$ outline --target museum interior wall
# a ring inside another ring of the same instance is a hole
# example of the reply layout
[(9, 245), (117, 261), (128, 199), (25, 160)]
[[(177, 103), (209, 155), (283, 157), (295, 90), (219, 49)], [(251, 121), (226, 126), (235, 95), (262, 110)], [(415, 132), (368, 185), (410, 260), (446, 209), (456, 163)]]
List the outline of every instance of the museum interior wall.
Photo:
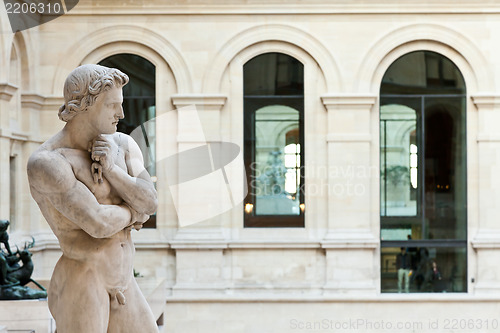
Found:
[[(57, 117), (64, 81), (69, 72), (82, 63), (100, 63), (119, 67), (137, 81), (129, 90), (130, 126), (148, 123), (150, 168), (159, 194), (159, 208), (150, 227), (133, 233), (136, 246), (135, 268), (143, 277), (167, 281), (167, 310), (174, 314), (168, 331), (195, 331), (200, 325), (174, 315), (193, 308), (208, 322), (226, 310), (235, 311), (234, 328), (253, 321), (243, 315), (250, 312), (267, 319), (259, 331), (286, 331), (291, 319), (300, 317), (300, 302), (309, 302), (317, 310), (310, 320), (319, 320), (331, 310), (346, 314), (358, 303), (371, 312), (375, 301), (384, 302), (386, 311), (411, 302), (430, 313), (449, 301), (449, 314), (458, 313), (458, 301), (494, 314), (494, 303), (481, 300), (500, 298), (500, 269), (495, 260), (500, 250), (499, 193), (495, 186), (500, 182), (500, 138), (497, 125), (500, 121), (500, 47), (500, 3), (464, 1), (411, 2), (381, 1), (367, 5), (360, 1), (332, 4), (326, 2), (250, 4), (243, 2), (170, 2), (110, 1), (102, 2), (81, 0), (74, 10), (55, 20), (24, 32), (11, 33), (5, 11), (1, 10), (0, 113), (0, 219), (10, 219), (12, 240), (34, 236), (35, 279), (48, 280), (60, 253), (57, 241), (29, 193), (25, 167), (30, 153), (64, 125)], [(225, 141), (239, 146), (237, 162), (245, 165), (249, 195), (245, 195), (243, 168), (225, 168), (226, 183), (234, 200), (227, 204), (225, 187), (217, 189), (178, 184), (183, 167), (171, 163), (170, 155)], [(442, 274), (454, 282), (436, 292), (411, 279), (410, 295), (397, 295), (397, 255), (401, 246), (410, 249), (414, 259), (423, 255), (442, 267)], [(206, 212), (206, 218), (197, 217), (207, 199), (222, 210)], [(271, 321), (271, 313), (283, 320), (281, 324)]]

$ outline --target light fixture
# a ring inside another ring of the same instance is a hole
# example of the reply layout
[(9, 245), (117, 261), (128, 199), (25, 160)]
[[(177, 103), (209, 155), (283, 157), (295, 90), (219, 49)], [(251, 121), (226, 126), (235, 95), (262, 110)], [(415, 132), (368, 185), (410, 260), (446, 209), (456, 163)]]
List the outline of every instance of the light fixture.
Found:
[(305, 204), (303, 203), (302, 202), (299, 206), (302, 213), (304, 213), (305, 209)]
[(251, 214), (253, 210), (253, 204), (249, 203), (247, 203), (246, 205), (245, 203), (245, 207), (244, 209), (247, 214)]

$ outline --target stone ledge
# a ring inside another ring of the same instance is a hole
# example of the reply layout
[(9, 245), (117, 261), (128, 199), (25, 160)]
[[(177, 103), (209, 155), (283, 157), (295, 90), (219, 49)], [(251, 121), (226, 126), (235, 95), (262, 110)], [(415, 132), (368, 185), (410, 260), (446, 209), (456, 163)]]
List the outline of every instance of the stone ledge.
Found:
[(470, 242), (473, 249), (500, 249), (500, 230), (483, 230), (478, 232), (478, 233)]
[(20, 87), (7, 83), (0, 83), (0, 100), (4, 100), (9, 101), (19, 88)]
[(317, 14), (321, 15), (330, 14), (340, 15), (345, 14), (426, 14), (430, 13), (437, 14), (454, 14), (465, 13), (469, 14), (473, 13), (477, 14), (500, 13), (500, 7), (496, 4), (488, 4), (488, 6), (479, 6), (474, 3), (463, 3), (458, 6), (450, 6), (447, 4), (433, 3), (407, 4), (399, 2), (396, 6), (393, 4), (370, 4), (369, 2), (345, 4), (346, 3), (332, 4), (322, 4), (290, 3), (285, 6), (277, 4), (269, 4), (265, 5), (261, 4), (254, 5), (250, 4), (215, 4), (199, 6), (195, 4), (191, 5), (149, 6), (131, 6), (116, 7), (103, 5), (101, 6), (90, 6), (80, 2), (81, 4), (66, 14), (70, 16), (105, 15), (188, 15), (193, 13), (207, 15), (251, 14), (255, 15), (272, 14), (291, 14), (306, 15)]
[(377, 96), (371, 95), (365, 95), (343, 94), (337, 95), (325, 95), (321, 96), (321, 100), (324, 105), (328, 110), (333, 109), (349, 108), (350, 109), (365, 109), (374, 105), (377, 99)]
[(206, 94), (188, 94), (184, 95), (175, 95), (171, 97), (172, 104), (179, 108), (190, 105), (199, 105), (209, 109), (214, 109), (218, 110), (225, 104), (227, 100), (227, 96), (215, 94), (214, 95), (210, 94), (204, 95)]
[(44, 104), (45, 100), (45, 97), (41, 95), (34, 93), (28, 93), (26, 94), (22, 94), (21, 97), (21, 103), (23, 107), (30, 107), (36, 109), (41, 109)]
[(288, 295), (283, 294), (273, 295), (257, 295), (253, 294), (237, 295), (222, 294), (204, 295), (175, 295), (167, 297), (167, 303), (213, 303), (217, 302), (224, 303), (232, 303), (236, 302), (247, 303), (333, 303), (337, 302), (354, 303), (360, 302), (373, 303), (451, 303), (463, 302), (465, 303), (486, 302), (500, 302), (500, 293), (493, 295), (473, 295), (465, 293), (457, 293), (453, 294), (449, 293), (415, 294), (372, 294), (368, 295), (356, 294), (335, 294), (331, 293), (327, 295), (309, 295), (301, 293), (302, 294)]
[(483, 107), (492, 107), (500, 105), (500, 95), (496, 94), (490, 94), (484, 93), (486, 94), (479, 94), (471, 96), (471, 98), (473, 102), (478, 108)]

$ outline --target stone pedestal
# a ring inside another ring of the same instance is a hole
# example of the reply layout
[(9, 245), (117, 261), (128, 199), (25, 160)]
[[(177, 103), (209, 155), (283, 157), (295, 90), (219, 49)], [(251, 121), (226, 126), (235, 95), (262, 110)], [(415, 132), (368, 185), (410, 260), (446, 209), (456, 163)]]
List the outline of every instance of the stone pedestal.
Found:
[[(48, 305), (46, 300), (17, 300), (15, 301), (0, 301), (0, 322), (10, 330), (15, 331), (43, 333), (55, 333), (55, 323), (48, 309)], [(0, 333), (4, 332), (0, 325)]]

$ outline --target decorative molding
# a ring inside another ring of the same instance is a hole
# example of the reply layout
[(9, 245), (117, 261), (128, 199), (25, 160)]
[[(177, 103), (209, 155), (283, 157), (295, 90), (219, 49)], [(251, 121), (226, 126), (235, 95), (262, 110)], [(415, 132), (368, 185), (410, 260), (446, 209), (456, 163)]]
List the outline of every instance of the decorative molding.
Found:
[(228, 248), (233, 249), (317, 249), (322, 247), (319, 241), (310, 240), (302, 241), (273, 241), (251, 240), (240, 240), (238, 241), (230, 241), (228, 244)]
[(335, 302), (348, 303), (365, 302), (388, 303), (410, 303), (414, 304), (419, 303), (453, 303), (460, 302), (469, 303), (496, 302), (500, 302), (500, 294), (497, 293), (488, 295), (484, 294), (478, 295), (462, 293), (432, 293), (386, 294), (364, 293), (344, 294), (346, 293), (328, 293), (324, 295), (311, 294), (306, 292), (302, 293), (274, 293), (270, 292), (265, 294), (250, 293), (246, 294), (230, 294), (199, 295), (195, 293), (188, 295), (172, 295), (167, 298), (167, 303), (232, 303), (236, 302), (255, 303), (331, 303)]
[(378, 248), (380, 243), (379, 239), (374, 237), (374, 236), (370, 230), (350, 229), (340, 229), (336, 230), (330, 230), (325, 237), (321, 242), (321, 247), (325, 249), (374, 249)]
[(338, 95), (325, 95), (321, 96), (322, 102), (328, 110), (339, 109), (354, 109), (365, 110), (372, 107), (377, 101), (377, 96), (373, 95), (359, 95), (343, 94)]
[[(57, 67), (54, 75), (52, 89), (52, 94), (57, 94), (62, 88), (68, 74), (102, 47), (114, 43), (116, 48), (116, 53), (126, 53), (131, 50), (124, 48), (124, 42), (128, 42), (136, 44), (143, 47), (143, 51), (149, 55), (158, 54), (157, 59), (161, 59), (164, 65), (168, 65), (172, 71), (178, 91), (183, 92), (192, 91), (192, 83), (191, 74), (185, 60), (180, 52), (163, 36), (154, 31), (147, 28), (134, 25), (130, 25), (127, 21), (127, 25), (120, 25), (114, 24), (92, 32), (87, 34), (79, 40), (74, 40), (74, 44), (68, 46)], [(138, 14), (137, 9), (133, 9), (134, 14)], [(80, 5), (69, 12), (74, 12)], [(145, 57), (152, 60), (149, 56)]]
[(243, 31), (233, 31), (234, 35), (217, 50), (215, 57), (211, 59), (202, 83), (202, 92), (216, 92), (220, 90), (224, 74), (229, 67), (235, 66), (242, 75), (243, 66), (246, 62), (257, 55), (269, 52), (277, 52), (284, 53), (295, 58), (304, 64), (306, 68), (310, 65), (319, 66), (319, 74), (325, 81), (328, 91), (338, 91), (342, 88), (341, 79), (341, 71), (333, 55), (323, 43), (313, 34), (296, 26), (287, 24), (275, 24), (268, 22), (253, 26)]
[(171, 247), (169, 242), (164, 240), (155, 240), (139, 239), (135, 239), (133, 240), (135, 248), (140, 250), (155, 249), (155, 250), (160, 249), (170, 249)]
[(221, 241), (211, 241), (207, 240), (191, 241), (174, 241), (170, 242), (171, 249), (182, 250), (208, 250), (227, 249), (228, 247), (227, 242)]
[(277, 4), (264, 4), (254, 5), (243, 3), (201, 5), (180, 5), (160, 6), (156, 5), (142, 6), (124, 6), (120, 7), (112, 6), (90, 6), (82, 3), (66, 14), (68, 17), (75, 16), (98, 15), (114, 16), (127, 15), (230, 15), (238, 14), (253, 15), (273, 14), (278, 15), (306, 15), (317, 14), (321, 15), (330, 14), (445, 14), (485, 14), (500, 13), (500, 6), (496, 4), (489, 4), (485, 6), (479, 6), (472, 2), (452, 6), (448, 4), (430, 3), (401, 3), (371, 4), (364, 2), (356, 2), (333, 4), (304, 4), (297, 1), (284, 6)]
[(500, 142), (500, 134), (478, 134), (476, 139), (478, 143), (479, 142)]
[(0, 128), (0, 138), (5, 138), (13, 140), (28, 142), (41, 143), (43, 143), (43, 141), (32, 138), (30, 133), (22, 132), (12, 132), (11, 130), (3, 128)]
[(191, 105), (202, 106), (204, 110), (220, 110), (225, 104), (227, 100), (227, 96), (221, 95), (215, 95), (193, 94), (188, 94), (186, 95), (175, 95), (171, 97), (172, 104), (179, 108)]
[(473, 249), (500, 249), (500, 230), (493, 230), (489, 229), (487, 230), (480, 230), (476, 236), (471, 240), (471, 245)]
[(19, 88), (20, 87), (7, 83), (0, 83), (0, 100), (10, 101), (10, 100)]
[(25, 94), (21, 94), (21, 103), (22, 107), (26, 107), (36, 109), (40, 109), (44, 106), (46, 98), (44, 96), (34, 93), (29, 93)]
[(44, 100), (44, 105), (46, 106), (50, 106), (59, 108), (64, 102), (64, 97), (62, 96), (46, 96)]
[(376, 293), (376, 286), (371, 282), (364, 282), (340, 281), (338, 282), (329, 282), (322, 287), (323, 291), (327, 294), (346, 293), (350, 294), (357, 293), (372, 294)]
[(427, 22), (413, 23), (407, 22), (406, 24), (394, 26), (384, 35), (380, 38), (374, 38), (367, 47), (368, 51), (364, 55), (354, 80), (354, 89), (358, 91), (369, 91), (378, 94), (383, 76), (392, 63), (402, 56), (411, 52), (424, 50), (436, 52), (450, 59), (459, 69), (463, 75), (469, 91), (479, 91), (483, 88), (494, 86), (489, 60), (485, 58), (484, 52), (478, 47), (476, 41), (469, 39), (469, 36), (449, 26)]
[(471, 99), (478, 109), (483, 107), (486, 108), (492, 108), (500, 105), (500, 95), (496, 94), (480, 94), (472, 96), (471, 95)]

